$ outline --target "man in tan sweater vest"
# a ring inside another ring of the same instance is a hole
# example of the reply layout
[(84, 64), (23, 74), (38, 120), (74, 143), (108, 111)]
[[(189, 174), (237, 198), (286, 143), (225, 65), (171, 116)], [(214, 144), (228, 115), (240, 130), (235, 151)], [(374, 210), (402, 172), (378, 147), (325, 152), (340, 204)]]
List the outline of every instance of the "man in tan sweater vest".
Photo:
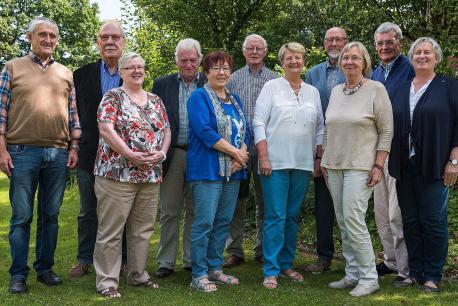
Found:
[(51, 269), (54, 263), (54, 254), (57, 242), (59, 209), (63, 198), (69, 168), (74, 168), (78, 160), (78, 141), (81, 132), (76, 107), (74, 85), (71, 71), (53, 60), (52, 55), (58, 40), (58, 28), (54, 21), (39, 16), (30, 22), (26, 36), (31, 43), (31, 52), (26, 56), (8, 61), (0, 74), (0, 170), (10, 177), (10, 199), (12, 210), (9, 238), (12, 262), (9, 272), (11, 276), (10, 293), (23, 293), (27, 291), (26, 280), (29, 270), (27, 263), (30, 237), (30, 227), (33, 217), (33, 207), (36, 190), (38, 186), (38, 212), (36, 236), (36, 259), (33, 266), (37, 274), (37, 280), (51, 286), (60, 284), (61, 280)]

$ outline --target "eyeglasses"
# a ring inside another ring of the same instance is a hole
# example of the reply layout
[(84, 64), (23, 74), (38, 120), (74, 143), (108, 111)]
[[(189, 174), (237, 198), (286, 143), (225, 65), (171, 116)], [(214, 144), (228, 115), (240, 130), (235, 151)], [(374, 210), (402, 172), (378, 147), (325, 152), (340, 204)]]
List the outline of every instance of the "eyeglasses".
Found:
[(111, 36), (112, 41), (117, 42), (123, 37), (123, 36), (115, 34), (111, 35), (106, 34), (103, 34), (99, 35), (100, 40), (104, 42), (108, 41)]
[(347, 38), (341, 37), (331, 37), (329, 38), (325, 38), (325, 42), (329, 43), (333, 43), (334, 41), (339, 44), (342, 44), (346, 42)]
[(122, 68), (119, 69), (121, 70), (136, 71), (134, 70), (144, 71), (145, 67), (144, 66), (140, 66), (141, 65), (137, 66), (130, 66)]
[(222, 67), (214, 66), (216, 67), (211, 67), (210, 70), (214, 72), (219, 73), (221, 71), (223, 71), (223, 73), (230, 73), (231, 69), (230, 67)]
[(398, 41), (394, 38), (391, 38), (391, 39), (383, 41), (376, 41), (375, 43), (376, 47), (380, 47), (380, 48), (384, 46), (385, 45), (387, 47), (393, 47), (397, 42)]
[(266, 49), (262, 47), (246, 47), (248, 48), (244, 48), (244, 50), (251, 53), (262, 52)]
[(362, 60), (365, 59), (359, 56), (343, 56), (341, 60), (343, 61), (341, 62), (349, 62), (351, 60), (353, 62), (360, 61), (358, 60)]

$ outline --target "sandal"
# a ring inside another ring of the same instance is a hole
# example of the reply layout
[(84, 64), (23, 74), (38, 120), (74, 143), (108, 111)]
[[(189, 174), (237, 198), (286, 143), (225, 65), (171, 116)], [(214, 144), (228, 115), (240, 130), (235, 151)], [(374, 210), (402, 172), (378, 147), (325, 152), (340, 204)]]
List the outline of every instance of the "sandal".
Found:
[(224, 274), (222, 270), (215, 270), (213, 271), (209, 271), (208, 276), (209, 274), (208, 279), (218, 284), (225, 285), (237, 285), (239, 284), (239, 280), (235, 277), (231, 275)]
[(116, 288), (112, 287), (111, 287), (104, 289), (98, 292), (100, 295), (106, 298), (111, 299), (121, 298), (121, 295)]
[(277, 278), (274, 276), (271, 276), (264, 278), (263, 285), (266, 289), (273, 290), (271, 289), (276, 289), (278, 286)]
[(304, 279), (303, 275), (296, 271), (292, 269), (287, 269), (289, 270), (283, 270), (280, 275), (283, 277), (287, 278), (295, 282), (303, 282), (304, 280)]
[[(438, 293), (440, 290), (438, 283), (434, 281), (426, 281), (423, 285), (424, 290), (428, 293)], [(432, 286), (425, 283), (429, 283), (427, 282), (432, 283), (436, 286)]]
[(198, 291), (207, 293), (216, 291), (217, 289), (216, 285), (206, 277), (200, 277), (202, 278), (198, 278), (192, 279), (190, 286), (191, 289), (194, 289)]
[(157, 283), (153, 282), (153, 281), (150, 277), (149, 279), (142, 283), (140, 283), (136, 286), (142, 286), (148, 288), (156, 289), (160, 287), (159, 286)]

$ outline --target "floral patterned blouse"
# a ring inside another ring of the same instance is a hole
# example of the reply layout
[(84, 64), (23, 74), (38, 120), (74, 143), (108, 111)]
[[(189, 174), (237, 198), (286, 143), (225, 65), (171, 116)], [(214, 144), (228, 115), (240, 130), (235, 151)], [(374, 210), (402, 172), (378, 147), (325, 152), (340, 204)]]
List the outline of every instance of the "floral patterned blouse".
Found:
[[(120, 87), (108, 91), (103, 97), (98, 110), (97, 117), (98, 122), (110, 123), (114, 124), (115, 131), (131, 150), (138, 152), (143, 152), (160, 151), (165, 134), (165, 129), (169, 127), (169, 123), (165, 108), (160, 98), (156, 95), (147, 92), (147, 103), (143, 106), (139, 106), (132, 101), (123, 89)], [(94, 175), (100, 176), (122, 182), (137, 183), (157, 183), (162, 181), (162, 165), (159, 163), (146, 169), (140, 169), (132, 164), (131, 162), (117, 152), (113, 151), (105, 140), (100, 136), (97, 155), (94, 170)]]

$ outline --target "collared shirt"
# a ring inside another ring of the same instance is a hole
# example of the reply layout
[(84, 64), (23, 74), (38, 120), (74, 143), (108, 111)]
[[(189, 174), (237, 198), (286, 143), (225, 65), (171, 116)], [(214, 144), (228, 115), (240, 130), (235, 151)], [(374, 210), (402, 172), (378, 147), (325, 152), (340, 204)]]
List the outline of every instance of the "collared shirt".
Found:
[(110, 74), (109, 67), (102, 59), (100, 66), (101, 80), (101, 85), (102, 95), (103, 95), (109, 90), (113, 88), (119, 87), (119, 84), (121, 79), (119, 74), (118, 73), (118, 69), (112, 74)]
[[(419, 100), (427, 89), (430, 84), (432, 80), (432, 79), (428, 81), (416, 92), (415, 93), (415, 88), (413, 82), (411, 82), (410, 92), (409, 97), (410, 119), (411, 123), (413, 119), (413, 114), (416, 106)], [(415, 150), (413, 145), (412, 144), (410, 134), (409, 135), (409, 144), (410, 150), (409, 157), (411, 157), (415, 155)]]
[(330, 64), (329, 59), (326, 62), (326, 68), (327, 77), (326, 75), (327, 85), (327, 89), (328, 93), (331, 93), (332, 89), (340, 83), (339, 81), (340, 71), (337, 65), (334, 66), (334, 67)]
[(382, 61), (381, 63), (382, 70), (383, 72), (385, 82), (396, 60), (398, 59), (399, 55), (398, 55), (394, 60), (390, 62), (386, 65), (382, 64), (384, 63)]
[[(6, 64), (0, 74), (0, 134), (7, 134), (8, 116), (8, 112), (11, 100), (12, 91), (11, 88), (12, 84), (11, 83), (12, 76)], [(81, 130), (77, 111), (75, 91), (74, 85), (73, 83), (68, 98), (69, 123), (69, 127), (70, 135), (71, 139), (76, 139), (80, 138)], [(29, 55), (34, 63), (38, 64), (41, 69), (45, 70), (56, 61), (52, 57), (45, 63), (39, 59), (36, 55), (31, 52), (30, 51)]]
[(245, 116), (249, 121), (251, 136), (253, 141), (253, 129), (252, 125), (255, 109), (256, 101), (265, 83), (270, 80), (275, 79), (279, 77), (276, 73), (264, 66), (261, 69), (257, 75), (252, 73), (248, 65), (238, 70), (233, 73), (227, 87), (231, 93), (237, 94), (240, 98), (243, 105), (243, 109)]
[(187, 145), (188, 141), (188, 118), (187, 105), (187, 101), (191, 94), (197, 89), (197, 84), (199, 79), (199, 75), (198, 73), (191, 83), (187, 84), (179, 73), (177, 77), (179, 84), (179, 128), (177, 140), (176, 144), (182, 146)]

